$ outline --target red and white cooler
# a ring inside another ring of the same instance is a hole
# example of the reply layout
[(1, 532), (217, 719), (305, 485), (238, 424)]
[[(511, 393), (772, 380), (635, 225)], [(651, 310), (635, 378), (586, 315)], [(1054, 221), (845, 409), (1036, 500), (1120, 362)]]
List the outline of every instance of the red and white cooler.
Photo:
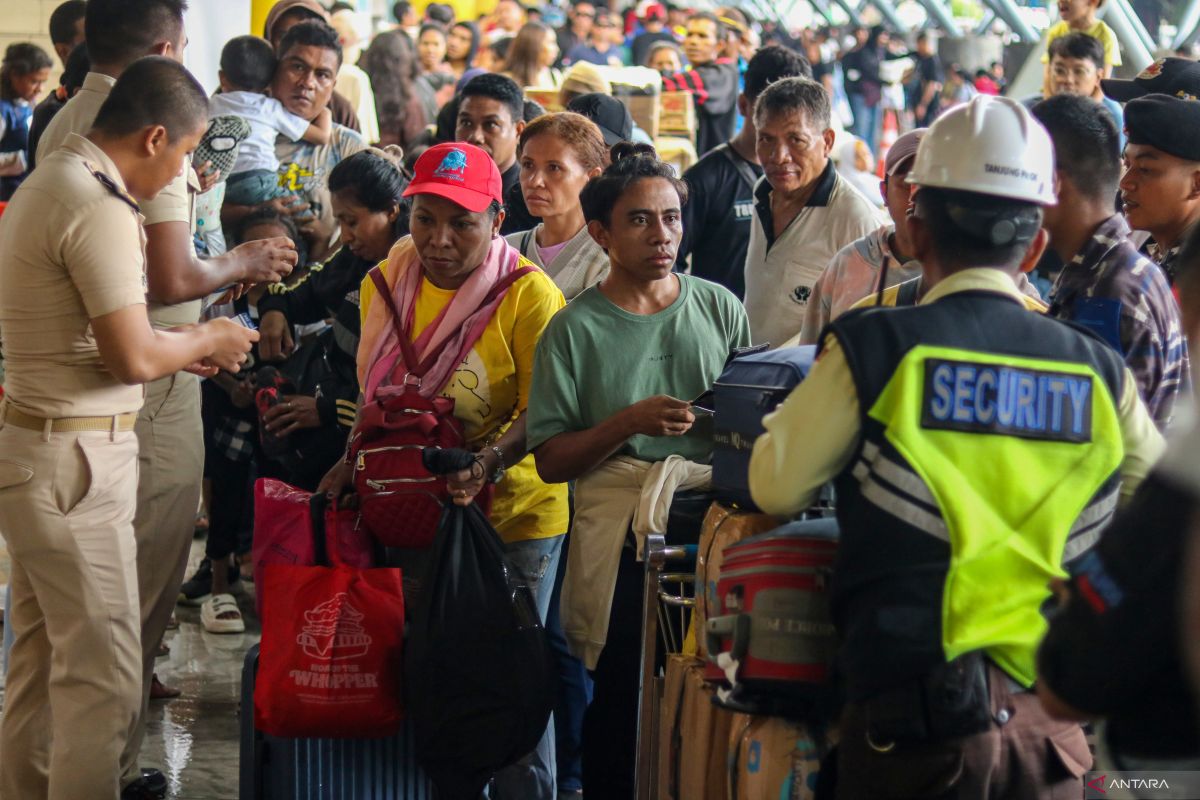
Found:
[(717, 587), (720, 609), (707, 621), (705, 635), (710, 660), (716, 662), (729, 682), (742, 693), (805, 697), (828, 682), (836, 649), (836, 636), (830, 613), (830, 588), (838, 535), (837, 521), (830, 518), (795, 522), (778, 529), (752, 537), (726, 548)]

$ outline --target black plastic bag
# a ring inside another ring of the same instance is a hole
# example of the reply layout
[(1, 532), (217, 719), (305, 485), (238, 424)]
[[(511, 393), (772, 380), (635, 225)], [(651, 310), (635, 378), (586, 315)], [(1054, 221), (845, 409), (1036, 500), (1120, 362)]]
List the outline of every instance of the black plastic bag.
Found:
[(442, 517), (431, 560), (415, 605), (406, 644), (405, 673), (406, 711), (412, 722), (419, 761), (445, 800), (477, 800), (489, 780), (498, 771), (532, 752), (546, 730), (557, 691), (557, 673), (543, 626), (524, 577), (508, 563), (500, 539), (480, 509), (474, 504), (464, 508), (448, 504)]

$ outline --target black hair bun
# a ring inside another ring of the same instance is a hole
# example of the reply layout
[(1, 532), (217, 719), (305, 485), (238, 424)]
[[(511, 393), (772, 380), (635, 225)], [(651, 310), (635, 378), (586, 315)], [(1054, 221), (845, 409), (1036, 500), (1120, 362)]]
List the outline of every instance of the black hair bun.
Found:
[(652, 158), (657, 160), (657, 154), (655, 149), (652, 145), (644, 143), (636, 143), (628, 141), (621, 141), (612, 146), (610, 153), (610, 160), (614, 164), (620, 160), (628, 158), (634, 158), (644, 156)]

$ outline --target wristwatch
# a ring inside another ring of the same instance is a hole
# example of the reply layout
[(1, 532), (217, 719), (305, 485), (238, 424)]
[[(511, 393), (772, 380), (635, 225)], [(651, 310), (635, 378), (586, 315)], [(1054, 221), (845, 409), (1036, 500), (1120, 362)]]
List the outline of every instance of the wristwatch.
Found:
[(497, 458), (497, 468), (488, 479), (490, 483), (495, 484), (502, 480), (506, 472), (506, 464), (504, 452), (499, 446), (491, 446), (491, 450)]

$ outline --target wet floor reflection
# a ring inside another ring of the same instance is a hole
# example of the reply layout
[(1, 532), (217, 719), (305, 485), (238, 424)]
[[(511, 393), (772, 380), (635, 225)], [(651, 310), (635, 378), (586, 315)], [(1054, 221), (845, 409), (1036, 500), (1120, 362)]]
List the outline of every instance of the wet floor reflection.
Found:
[[(169, 656), (159, 660), (157, 670), (160, 680), (183, 691), (175, 700), (152, 702), (141, 766), (161, 769), (169, 781), (168, 797), (174, 800), (236, 800), (238, 796), (239, 732), (241, 672), (245, 653), (260, 637), (260, 626), (253, 612), (253, 588), (248, 583), (238, 599), (248, 630), (243, 634), (214, 635), (205, 631), (200, 623), (199, 609), (178, 606), (175, 612), (181, 627), (168, 633)], [(202, 557), (202, 542), (195, 555), (194, 564)]]
[[(152, 701), (140, 766), (161, 769), (169, 781), (169, 800), (238, 800), (239, 728), (241, 671), (246, 651), (260, 639), (260, 624), (253, 612), (253, 585), (245, 583), (237, 596), (247, 627), (245, 634), (215, 635), (204, 631), (199, 618), (199, 608), (176, 607), (179, 629), (167, 633), (170, 655), (157, 661), (156, 670), (163, 683), (182, 689), (182, 696), (169, 701)], [(7, 579), (8, 559), (0, 541), (0, 599)], [(187, 573), (190, 577), (203, 555), (204, 541), (196, 541)]]

